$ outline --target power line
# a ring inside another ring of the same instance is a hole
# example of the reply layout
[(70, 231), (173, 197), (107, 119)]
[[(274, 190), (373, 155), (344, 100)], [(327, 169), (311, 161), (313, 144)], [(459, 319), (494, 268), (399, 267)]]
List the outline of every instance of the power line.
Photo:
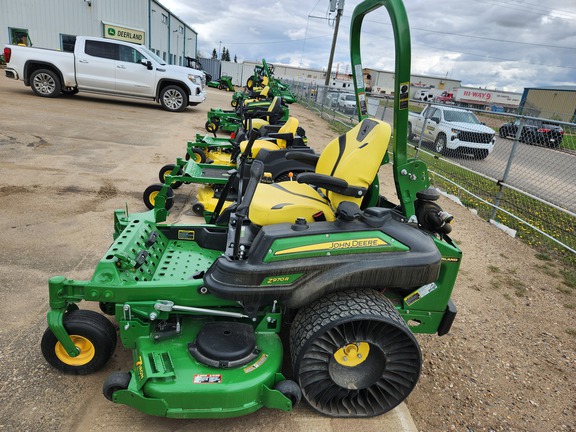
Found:
[[(541, 16), (544, 10), (540, 9), (540, 10), (532, 8), (528, 8), (524, 6), (520, 6), (519, 4), (511, 4), (507, 2), (494, 2), (486, 0), (474, 0), (474, 1), (482, 3), (490, 4), (491, 5), (509, 9), (518, 10), (528, 13)], [(556, 18), (567, 20), (573, 20), (575, 17), (553, 16)], [(546, 10), (549, 11), (554, 11), (552, 10)]]
[[(411, 25), (410, 29), (415, 30), (432, 33), (453, 36), (466, 37), (476, 39), (486, 40), (498, 42), (512, 43), (517, 44), (550, 48), (576, 50), (576, 47), (569, 47), (553, 45), (525, 42), (508, 40), (493, 38), (482, 36), (464, 34), (460, 33), (446, 32), (415, 27)], [(391, 23), (371, 20), (365, 20), (369, 22), (391, 26)], [(347, 18), (351, 18), (348, 15)]]

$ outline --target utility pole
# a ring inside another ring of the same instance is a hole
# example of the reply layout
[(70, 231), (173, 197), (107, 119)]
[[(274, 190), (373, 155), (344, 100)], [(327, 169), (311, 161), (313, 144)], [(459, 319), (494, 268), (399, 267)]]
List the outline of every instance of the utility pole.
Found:
[[(344, 4), (344, 0), (330, 0), (330, 11), (333, 12), (336, 10), (336, 19), (335, 23), (334, 32), (331, 49), (327, 70), (325, 82), (325, 85), (328, 86), (330, 82), (333, 60), (337, 38), (340, 20), (340, 18), (343, 12)], [(338, 7), (336, 8), (336, 3), (338, 3)]]

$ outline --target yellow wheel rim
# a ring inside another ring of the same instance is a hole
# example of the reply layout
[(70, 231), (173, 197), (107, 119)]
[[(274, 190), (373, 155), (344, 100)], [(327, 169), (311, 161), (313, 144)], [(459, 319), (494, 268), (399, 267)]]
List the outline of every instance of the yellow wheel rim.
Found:
[(193, 161), (197, 163), (200, 163), (202, 159), (200, 154), (196, 153), (193, 153)]
[(91, 341), (83, 336), (71, 335), (70, 337), (75, 346), (79, 349), (79, 354), (75, 357), (70, 357), (60, 342), (57, 342), (55, 346), (55, 353), (59, 360), (65, 364), (71, 366), (82, 366), (87, 364), (95, 357), (95, 348)]
[(155, 204), (155, 200), (159, 192), (157, 191), (153, 191), (155, 192), (150, 193), (149, 197), (149, 201), (152, 206), (156, 205)]
[(370, 349), (370, 345), (366, 342), (356, 342), (348, 344), (340, 349), (334, 353), (334, 357), (337, 362), (341, 365), (349, 367), (354, 367), (364, 362), (368, 356)]

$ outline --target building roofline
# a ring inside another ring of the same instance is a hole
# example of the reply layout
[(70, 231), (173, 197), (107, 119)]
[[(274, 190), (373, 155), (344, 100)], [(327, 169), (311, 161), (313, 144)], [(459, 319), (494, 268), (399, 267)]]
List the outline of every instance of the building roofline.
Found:
[(193, 29), (186, 21), (182, 19), (177, 15), (172, 12), (168, 7), (164, 5), (158, 0), (152, 0), (152, 2), (163, 8), (169, 12), (172, 16), (181, 22), (191, 31), (197, 36), (198, 36), (198, 32)]
[(576, 92), (576, 86), (550, 86), (546, 87), (525, 87), (524, 90), (545, 90), (564, 91), (571, 91)]

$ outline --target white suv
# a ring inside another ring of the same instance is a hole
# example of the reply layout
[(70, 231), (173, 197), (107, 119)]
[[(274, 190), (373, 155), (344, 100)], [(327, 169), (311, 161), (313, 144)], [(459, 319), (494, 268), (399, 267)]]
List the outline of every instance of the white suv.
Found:
[(343, 112), (346, 113), (350, 112), (354, 112), (356, 108), (356, 98), (355, 94), (349, 93), (344, 93), (339, 96), (338, 101), (338, 109)]

